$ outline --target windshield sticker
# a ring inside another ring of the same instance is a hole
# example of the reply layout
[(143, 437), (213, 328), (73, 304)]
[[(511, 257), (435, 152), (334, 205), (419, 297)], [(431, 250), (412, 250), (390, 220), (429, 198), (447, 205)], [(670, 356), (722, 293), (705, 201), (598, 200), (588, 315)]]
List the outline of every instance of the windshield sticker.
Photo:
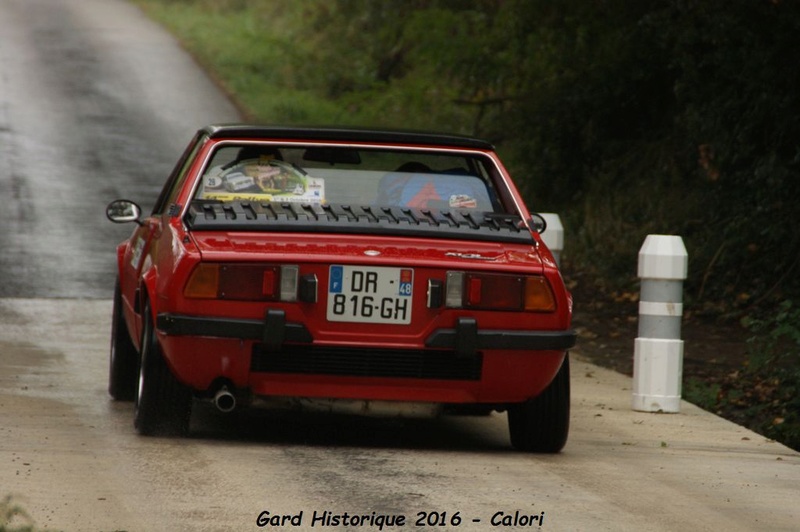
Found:
[(449, 206), (452, 208), (477, 208), (477, 200), (473, 197), (466, 194), (455, 194), (450, 196), (449, 201)]
[(258, 159), (250, 159), (239, 162), (231, 166), (212, 168), (203, 179), (203, 187), (199, 197), (205, 199), (224, 201), (234, 201), (238, 200), (325, 203), (324, 179), (309, 176), (303, 169), (293, 164), (270, 158), (262, 157)]
[(325, 203), (325, 184), (322, 178), (305, 177), (303, 183), (296, 183), (291, 190), (279, 190), (269, 193), (253, 189), (252, 184), (248, 186), (241, 184), (241, 188), (233, 185), (217, 191), (206, 189), (201, 199), (216, 200), (225, 202), (234, 201), (277, 202), (300, 203)]

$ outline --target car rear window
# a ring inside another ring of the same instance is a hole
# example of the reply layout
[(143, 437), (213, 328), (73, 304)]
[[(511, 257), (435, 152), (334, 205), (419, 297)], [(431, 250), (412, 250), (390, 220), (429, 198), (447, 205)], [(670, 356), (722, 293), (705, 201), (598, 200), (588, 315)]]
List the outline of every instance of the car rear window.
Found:
[(497, 171), (490, 159), (482, 154), (451, 151), (284, 145), (258, 143), (221, 144), (210, 157), (194, 196), (195, 201), (219, 203), (246, 201), (382, 207), (406, 207), (416, 209), (454, 209), (484, 212), (504, 212), (494, 188), (493, 174)]

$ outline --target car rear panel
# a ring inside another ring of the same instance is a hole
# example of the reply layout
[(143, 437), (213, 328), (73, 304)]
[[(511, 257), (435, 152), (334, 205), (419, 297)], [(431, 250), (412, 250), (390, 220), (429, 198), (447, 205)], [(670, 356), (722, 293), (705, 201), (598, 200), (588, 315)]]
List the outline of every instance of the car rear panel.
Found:
[[(565, 350), (476, 349), (466, 354), (440, 338), (457, 335), (459, 327), (469, 327), (473, 319), (478, 331), (565, 331), (569, 326), (569, 303), (556, 288), (556, 309), (552, 312), (493, 311), (429, 307), (429, 280), (444, 282), (448, 271), (546, 275), (549, 283), (562, 283), (557, 271), (542, 261), (534, 245), (409, 238), (319, 234), (195, 232), (192, 236), (203, 262), (298, 266), (300, 276), (316, 278), (316, 302), (249, 301), (187, 298), (182, 294), (182, 283), (177, 277), (171, 286), (170, 305), (161, 309), (162, 344), (176, 376), (197, 390), (205, 390), (221, 378), (258, 395), (280, 395), (444, 402), (518, 402), (537, 394), (557, 372)], [(411, 273), (408, 324), (330, 321), (328, 301), (332, 274), (338, 267), (373, 268), (397, 268)], [(202, 324), (190, 332), (175, 327), (183, 320), (222, 318), (247, 322), (256, 336), (270, 328), (269, 313), (279, 316), (280, 327), (303, 327), (305, 337), (288, 334), (278, 346), (263, 337), (225, 338), (210, 330), (203, 334)]]
[[(315, 341), (337, 343), (369, 343), (372, 337), (377, 342), (401, 346), (422, 345), (422, 340), (436, 327), (452, 326), (458, 316), (479, 314), (486, 327), (498, 328), (558, 330), (569, 327), (566, 301), (557, 300), (557, 310), (551, 313), (504, 312), (459, 309), (429, 308), (427, 302), (428, 280), (445, 281), (447, 271), (484, 272), (503, 272), (511, 274), (544, 275), (545, 268), (534, 246), (514, 246), (489, 243), (381, 238), (349, 235), (194, 233), (194, 237), (203, 261), (224, 263), (232, 261), (265, 264), (298, 264), (300, 276), (315, 276), (317, 280), (317, 303), (296, 302), (284, 305), (288, 315), (296, 316), (313, 330)], [(331, 273), (338, 266), (361, 268), (393, 268), (410, 271), (413, 276), (409, 324), (403, 325), (328, 320), (328, 293), (331, 283)], [(265, 305), (215, 300), (213, 304), (223, 315), (262, 316)], [(185, 312), (208, 312), (210, 302), (181, 299)], [(548, 282), (561, 283), (556, 270), (548, 269)], [(552, 290), (556, 296), (562, 291)]]

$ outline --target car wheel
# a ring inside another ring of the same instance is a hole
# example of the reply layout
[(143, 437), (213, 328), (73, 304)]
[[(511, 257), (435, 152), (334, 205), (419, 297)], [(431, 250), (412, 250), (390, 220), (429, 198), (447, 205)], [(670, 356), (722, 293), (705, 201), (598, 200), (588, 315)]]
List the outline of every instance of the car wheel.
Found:
[(169, 436), (183, 436), (188, 433), (192, 399), (191, 390), (176, 379), (166, 364), (154, 330), (149, 304), (144, 307), (143, 318), (143, 328), (138, 385), (135, 408), (134, 426), (141, 435)]
[(526, 452), (555, 453), (561, 451), (567, 440), (569, 429), (570, 407), (570, 383), (569, 356), (567, 355), (552, 383), (538, 396), (525, 402), (510, 406), (508, 410), (508, 422), (512, 446), (518, 450)]
[(135, 399), (136, 394), (138, 367), (138, 353), (130, 337), (128, 328), (123, 316), (121, 294), (118, 280), (115, 286), (113, 303), (110, 354), (110, 362), (108, 391), (113, 400), (124, 401), (131, 401)]

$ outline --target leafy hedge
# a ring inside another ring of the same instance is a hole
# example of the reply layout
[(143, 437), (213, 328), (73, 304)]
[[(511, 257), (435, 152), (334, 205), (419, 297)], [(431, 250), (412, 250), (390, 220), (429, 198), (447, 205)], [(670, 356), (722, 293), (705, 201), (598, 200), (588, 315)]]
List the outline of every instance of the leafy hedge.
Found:
[(727, 374), (717, 375), (703, 380), (691, 377), (684, 385), (684, 398), (706, 409), (782, 443), (796, 450), (800, 450), (800, 361), (797, 356), (800, 351), (800, 309), (790, 301), (783, 301), (774, 314), (764, 318), (748, 317), (745, 321), (753, 334), (748, 343), (748, 356), (746, 365)]

